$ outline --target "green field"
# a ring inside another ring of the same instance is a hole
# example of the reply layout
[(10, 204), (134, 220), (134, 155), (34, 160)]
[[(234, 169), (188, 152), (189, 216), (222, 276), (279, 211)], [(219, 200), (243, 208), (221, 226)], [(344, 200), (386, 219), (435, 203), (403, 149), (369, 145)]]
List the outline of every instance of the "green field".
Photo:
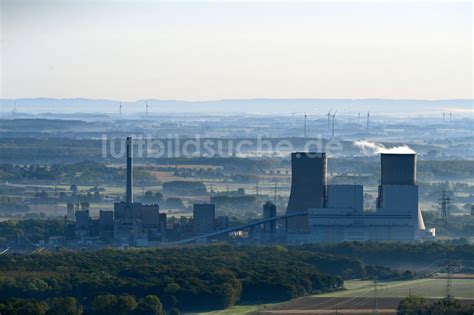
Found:
[[(419, 280), (405, 281), (377, 282), (377, 296), (381, 298), (386, 297), (405, 297), (410, 293), (428, 298), (441, 298), (445, 296), (447, 279), (417, 279)], [(345, 286), (348, 290), (336, 292), (317, 295), (314, 295), (318, 297), (360, 297), (362, 298), (374, 296), (374, 283), (371, 281), (353, 280), (345, 281)], [(452, 279), (452, 292), (456, 299), (474, 299), (474, 279)], [(192, 313), (196, 315), (218, 315), (245, 314), (249, 312), (254, 312), (260, 310), (264, 310), (268, 307), (274, 306), (281, 303), (259, 305), (239, 305), (223, 310), (201, 313)]]
[(251, 312), (255, 312), (260, 310), (262, 311), (271, 306), (274, 306), (281, 303), (274, 303), (272, 304), (250, 305), (238, 305), (230, 307), (224, 310), (213, 311), (200, 313), (186, 313), (184, 314), (191, 315), (226, 315), (245, 314)]
[[(427, 298), (441, 298), (445, 296), (447, 280), (445, 279), (417, 279), (419, 280), (405, 281), (377, 282), (377, 295), (380, 297), (405, 297), (410, 293)], [(374, 293), (374, 283), (370, 281), (351, 280), (353, 281), (346, 281), (345, 284), (347, 290), (343, 291), (318, 295), (322, 297), (353, 297), (360, 296), (365, 297)], [(474, 299), (474, 279), (452, 279), (452, 294), (459, 299)]]

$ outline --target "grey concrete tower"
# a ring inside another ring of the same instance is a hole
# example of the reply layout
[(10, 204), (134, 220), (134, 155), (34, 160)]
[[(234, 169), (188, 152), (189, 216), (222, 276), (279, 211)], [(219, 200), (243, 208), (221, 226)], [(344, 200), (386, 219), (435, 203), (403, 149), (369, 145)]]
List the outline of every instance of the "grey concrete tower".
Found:
[(381, 185), (416, 185), (416, 153), (403, 154), (383, 153), (381, 155)]
[(133, 203), (133, 167), (132, 163), (133, 153), (133, 142), (131, 137), (127, 137), (126, 142), (126, 156), (127, 160), (126, 179), (126, 203), (131, 204), (129, 203)]
[[(291, 155), (292, 174), (291, 189), (287, 210), (287, 214), (306, 211), (310, 208), (320, 208), (324, 206), (326, 184), (327, 161), (325, 153), (307, 152), (296, 152)], [(309, 232), (309, 220), (307, 215), (288, 219), (288, 233), (305, 233)]]

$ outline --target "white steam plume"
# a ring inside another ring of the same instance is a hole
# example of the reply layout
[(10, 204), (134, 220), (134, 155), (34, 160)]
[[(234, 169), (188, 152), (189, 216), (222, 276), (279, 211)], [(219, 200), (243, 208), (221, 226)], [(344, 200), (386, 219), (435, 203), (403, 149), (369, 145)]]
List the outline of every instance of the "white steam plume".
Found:
[(358, 140), (353, 143), (354, 146), (358, 148), (366, 155), (373, 155), (382, 153), (401, 154), (415, 154), (416, 152), (412, 149), (406, 145), (388, 148), (386, 148), (383, 144), (377, 143), (372, 142), (364, 140)]

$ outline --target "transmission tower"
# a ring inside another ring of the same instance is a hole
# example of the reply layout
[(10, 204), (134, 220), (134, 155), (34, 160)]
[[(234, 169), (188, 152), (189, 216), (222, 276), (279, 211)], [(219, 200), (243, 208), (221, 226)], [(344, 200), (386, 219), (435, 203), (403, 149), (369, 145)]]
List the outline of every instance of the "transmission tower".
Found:
[(35, 211), (37, 214), (38, 210), (38, 187), (35, 186), (34, 188), (35, 196), (34, 201)]
[(275, 179), (274, 188), (274, 200), (276, 203), (277, 199), (277, 182)]
[(375, 277), (374, 280), (373, 284), (374, 288), (374, 306), (373, 313), (374, 315), (378, 315), (378, 290), (377, 285), (378, 285), (377, 281), (377, 277)]
[(451, 198), (447, 195), (445, 189), (444, 191), (443, 189), (441, 198), (439, 200), (439, 204), (441, 211), (441, 215), (443, 222), (444, 226), (447, 226), (448, 219), (450, 207)]
[(450, 298), (453, 297), (452, 292), (452, 271), (453, 263), (451, 257), (451, 252), (449, 252), (448, 255), (448, 263), (447, 268), (448, 266), (447, 275), (446, 291), (445, 296), (446, 298)]

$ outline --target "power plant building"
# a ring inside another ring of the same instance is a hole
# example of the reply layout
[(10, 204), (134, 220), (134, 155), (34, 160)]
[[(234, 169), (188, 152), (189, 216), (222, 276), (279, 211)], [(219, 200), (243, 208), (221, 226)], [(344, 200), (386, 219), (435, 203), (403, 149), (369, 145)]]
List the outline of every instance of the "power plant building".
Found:
[[(304, 212), (311, 208), (320, 208), (324, 206), (326, 183), (327, 161), (325, 153), (307, 152), (297, 152), (291, 154), (291, 160), (292, 176), (290, 196), (287, 208), (287, 214), (299, 212)], [(292, 218), (288, 220), (288, 233), (309, 233), (308, 216), (301, 216)]]
[(195, 235), (211, 233), (215, 231), (215, 204), (193, 204), (193, 227)]
[[(276, 217), (277, 213), (277, 209), (275, 204), (269, 201), (267, 201), (263, 206), (263, 217), (264, 219), (268, 219), (274, 217)], [(276, 221), (270, 221), (272, 222), (265, 223), (263, 227), (264, 227), (264, 233), (275, 234), (276, 232)]]
[[(418, 187), (416, 183), (416, 154), (381, 154), (381, 171), (382, 177), (377, 200), (376, 212), (364, 211), (363, 189), (362, 185), (326, 185), (324, 180), (319, 179), (319, 183), (314, 183), (317, 191), (324, 184), (325, 190), (323, 206), (308, 208), (309, 215), (308, 220), (309, 231), (307, 233), (289, 234), (288, 238), (290, 242), (330, 242), (375, 240), (376, 241), (403, 241), (407, 242), (422, 239), (432, 239), (435, 233), (434, 229), (426, 230), (424, 224), (422, 214), (418, 204)], [(298, 179), (293, 179), (292, 183), (303, 182)], [(308, 200), (299, 204), (308, 204)], [(305, 224), (299, 229), (304, 230)], [(302, 175), (301, 171), (295, 175)], [(320, 164), (326, 165), (326, 161)]]
[(127, 167), (126, 189), (125, 202), (114, 203), (114, 238), (116, 242), (121, 243), (140, 245), (147, 246), (149, 240), (157, 240), (161, 235), (160, 220), (159, 205), (144, 205), (133, 201), (133, 167), (132, 163), (133, 153), (132, 140), (129, 136), (126, 141)]

